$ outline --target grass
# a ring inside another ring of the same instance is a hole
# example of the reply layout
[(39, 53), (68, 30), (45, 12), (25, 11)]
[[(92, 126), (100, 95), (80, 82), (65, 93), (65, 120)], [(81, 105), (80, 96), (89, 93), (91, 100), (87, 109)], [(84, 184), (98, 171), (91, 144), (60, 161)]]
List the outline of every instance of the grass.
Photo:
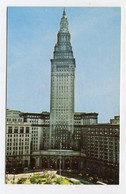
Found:
[(61, 184), (64, 185), (71, 185), (72, 183), (66, 179), (64, 179), (66, 178), (62, 179)]
[(81, 184), (80, 181), (72, 180), (72, 181), (66, 178), (62, 177), (60, 177), (55, 174), (50, 175), (49, 173), (45, 172), (43, 175), (35, 174), (28, 178), (20, 177), (22, 178), (18, 179), (18, 181), (13, 184), (53, 184), (57, 185), (55, 184), (66, 185), (74, 185)]
[(68, 180), (66, 178), (60, 177), (56, 177), (58, 178), (55, 178), (54, 182), (57, 184), (66, 185), (71, 185), (72, 183)]

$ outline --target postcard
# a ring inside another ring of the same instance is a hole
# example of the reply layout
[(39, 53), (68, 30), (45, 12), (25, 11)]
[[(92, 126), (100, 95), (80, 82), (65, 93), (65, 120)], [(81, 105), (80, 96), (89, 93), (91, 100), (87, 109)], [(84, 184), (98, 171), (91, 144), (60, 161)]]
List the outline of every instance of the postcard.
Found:
[[(1, 83), (5, 83), (1, 86), (2, 101), (1, 112), (1, 128), (3, 128), (1, 135), (2, 144), (1, 149), (1, 156), (3, 159), (0, 180), (3, 193), (12, 188), (11, 192), (16, 192), (21, 193), (23, 188), (26, 193), (37, 191), (40, 192), (74, 192), (78, 191), (83, 192), (85, 187), (88, 193), (93, 192), (93, 188), (102, 192), (111, 192), (112, 186), (115, 193), (124, 191), (125, 161), (122, 155), (124, 151), (124, 136), (125, 108), (124, 93), (125, 81), (124, 74), (125, 70), (124, 61), (125, 39), (123, 33), (125, 29), (125, 6), (123, 2), (117, 4), (114, 0), (110, 3), (96, 4), (93, 1), (81, 4), (66, 2), (62, 4), (43, 3), (38, 1), (35, 5), (31, 0), (29, 4), (21, 3), (7, 3), (1, 6), (3, 20), (1, 22), (3, 39), (1, 39), (3, 49), (1, 53), (3, 58), (3, 65), (1, 69)], [(122, 173), (122, 167), (124, 167), (124, 171)]]

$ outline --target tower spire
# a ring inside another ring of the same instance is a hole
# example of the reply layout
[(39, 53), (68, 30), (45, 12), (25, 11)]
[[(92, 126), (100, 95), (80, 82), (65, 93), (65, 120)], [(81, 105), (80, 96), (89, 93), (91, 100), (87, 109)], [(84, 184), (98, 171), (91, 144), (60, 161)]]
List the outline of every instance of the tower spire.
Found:
[(68, 32), (68, 23), (65, 9), (64, 7), (63, 12), (60, 24), (60, 31), (64, 32)]
[(65, 8), (64, 8), (60, 23), (60, 29), (57, 35), (57, 42), (54, 49), (54, 59), (56, 59), (61, 58), (60, 54), (61, 52), (61, 54), (65, 52), (67, 53), (64, 55), (62, 55), (62, 58), (71, 59), (69, 58), (73, 59), (74, 57), (73, 58), (73, 53), (71, 44), (70, 39), (70, 35), (68, 27), (68, 21), (66, 15)]
[(64, 7), (63, 12), (63, 18), (66, 18), (66, 11)]

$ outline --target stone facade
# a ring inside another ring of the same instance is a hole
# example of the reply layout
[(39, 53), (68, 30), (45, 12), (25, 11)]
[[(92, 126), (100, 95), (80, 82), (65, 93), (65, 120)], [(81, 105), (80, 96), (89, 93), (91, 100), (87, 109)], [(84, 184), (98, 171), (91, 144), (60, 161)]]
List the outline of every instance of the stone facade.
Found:
[[(97, 123), (98, 117), (97, 119), (98, 113), (74, 113), (74, 121), (73, 142), (72, 149), (63, 149), (61, 146), (60, 149), (49, 149), (50, 119), (50, 112), (34, 113), (23, 113), (19, 111), (11, 110), (7, 110), (7, 117), (6, 140), (6, 161), (7, 169), (11, 170), (16, 167), (17, 171), (26, 167), (33, 169), (52, 169), (59, 170), (61, 160), (61, 166), (62, 170), (78, 170), (85, 173), (96, 174), (102, 177), (111, 178), (109, 179), (115, 180), (115, 183), (118, 183), (119, 175), (119, 117), (116, 116), (114, 119), (114, 125), (110, 119), (110, 123), (105, 124), (101, 124)], [(29, 128), (29, 132), (25, 130)]]
[(20, 115), (21, 112), (19, 111), (15, 111), (7, 110), (7, 114), (6, 133), (6, 164), (10, 169), (13, 168), (22, 168), (22, 166), (30, 166), (30, 162), (31, 144), (31, 135), (32, 137), (31, 130), (31, 124), (26, 122), (24, 122), (24, 120)]

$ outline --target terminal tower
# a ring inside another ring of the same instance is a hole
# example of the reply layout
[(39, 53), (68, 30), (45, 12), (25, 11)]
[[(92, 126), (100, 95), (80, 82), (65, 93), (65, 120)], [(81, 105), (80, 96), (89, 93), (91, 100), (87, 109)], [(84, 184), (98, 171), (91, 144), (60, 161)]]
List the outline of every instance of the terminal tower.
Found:
[(65, 9), (64, 9), (60, 24), (60, 28), (58, 33), (57, 36), (57, 42), (55, 45), (53, 55), (53, 59), (51, 59), (51, 85), (50, 106), (50, 141), (49, 143), (50, 149), (72, 149), (73, 145), (73, 140), (72, 142), (73, 137), (74, 125), (74, 103), (75, 99), (74, 95), (75, 85), (75, 68), (76, 66), (71, 44), (70, 39), (70, 33), (68, 27), (68, 22), (66, 14)]

